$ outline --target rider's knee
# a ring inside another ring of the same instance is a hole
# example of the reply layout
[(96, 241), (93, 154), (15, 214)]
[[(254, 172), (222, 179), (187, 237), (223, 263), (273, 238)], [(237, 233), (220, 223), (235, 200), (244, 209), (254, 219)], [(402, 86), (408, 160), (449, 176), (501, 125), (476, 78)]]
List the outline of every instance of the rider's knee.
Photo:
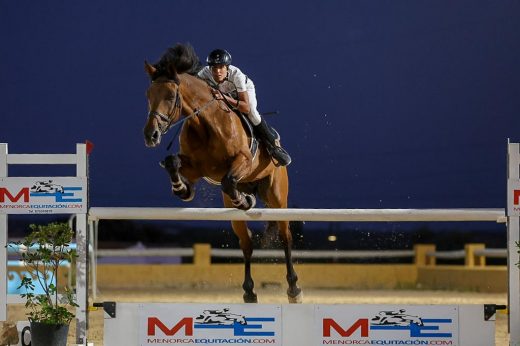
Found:
[(260, 124), (262, 120), (261, 116), (257, 109), (255, 108), (251, 108), (251, 110), (247, 116), (248, 118), (254, 126), (256, 126)]

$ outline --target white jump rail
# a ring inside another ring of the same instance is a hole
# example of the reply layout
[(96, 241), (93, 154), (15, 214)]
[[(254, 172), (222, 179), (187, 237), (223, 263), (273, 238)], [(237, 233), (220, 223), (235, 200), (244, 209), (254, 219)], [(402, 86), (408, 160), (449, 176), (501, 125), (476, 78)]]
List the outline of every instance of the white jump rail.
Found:
[[(88, 285), (87, 275), (88, 271), (87, 260), (88, 253), (87, 248), (87, 213), (76, 214), (76, 232), (77, 252), (78, 256), (76, 264), (76, 294), (78, 307), (76, 310), (76, 340), (78, 344), (86, 345), (87, 329), (88, 299), (87, 291)], [(8, 154), (8, 143), (0, 143), (0, 178), (8, 178), (8, 167), (11, 165), (76, 165), (76, 177), (87, 178), (88, 174), (88, 165), (87, 144), (76, 144), (76, 153), (72, 154)], [(0, 321), (5, 321), (7, 317), (7, 304), (20, 302), (19, 296), (7, 295), (7, 253), (8, 215), (1, 213), (0, 219)]]
[(506, 217), (503, 209), (374, 209), (252, 209), (248, 211), (243, 211), (231, 208), (151, 208), (129, 207), (92, 207), (89, 211), (89, 221), (94, 222), (102, 219), (121, 220), (197, 220), (220, 221), (240, 220), (245, 221), (281, 221), (285, 220), (298, 221), (379, 222), (393, 222), (444, 221), (448, 222), (483, 221), (506, 222)]

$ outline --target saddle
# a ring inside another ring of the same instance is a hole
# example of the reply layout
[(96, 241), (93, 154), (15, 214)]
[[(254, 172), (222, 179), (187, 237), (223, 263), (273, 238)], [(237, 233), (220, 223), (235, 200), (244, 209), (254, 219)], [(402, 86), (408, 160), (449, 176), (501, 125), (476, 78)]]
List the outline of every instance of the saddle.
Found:
[(240, 119), (247, 136), (248, 136), (249, 140), (249, 149), (251, 153), (253, 160), (255, 159), (256, 155), (257, 155), (259, 142), (255, 135), (254, 131), (253, 126), (247, 116), (240, 112), (236, 111), (234, 111)]
[[(258, 139), (255, 131), (254, 126), (249, 119), (245, 114), (231, 108), (230, 108), (240, 119), (247, 136), (250, 138), (250, 149), (253, 159), (255, 158), (257, 153), (258, 147), (260, 140), (265, 146), (271, 156), (271, 150), (273, 149), (272, 144), (265, 140), (263, 141)], [(276, 129), (268, 125), (268, 128), (277, 146), (280, 147), (280, 136)]]
[[(271, 143), (267, 140), (258, 139), (253, 125), (249, 119), (246, 115), (238, 111), (234, 111), (240, 118), (247, 135), (250, 137), (250, 148), (253, 159), (254, 159), (257, 153), (258, 147), (258, 143), (262, 142), (265, 146), (270, 155), (272, 156), (271, 152), (274, 148), (275, 145), (280, 148), (280, 136), (276, 129), (268, 125), (267, 124), (268, 129), (271, 133), (272, 138), (274, 138), (274, 143)], [(278, 166), (278, 165), (272, 158), (274, 164)]]

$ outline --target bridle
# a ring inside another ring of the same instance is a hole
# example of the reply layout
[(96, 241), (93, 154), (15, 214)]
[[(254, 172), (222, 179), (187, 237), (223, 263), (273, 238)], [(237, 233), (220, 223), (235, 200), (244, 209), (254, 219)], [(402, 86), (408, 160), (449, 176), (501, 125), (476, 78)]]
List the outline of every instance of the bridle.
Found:
[[(152, 81), (152, 83), (174, 83), (178, 86), (173, 106), (169, 109), (167, 114), (162, 113), (155, 110), (150, 110), (147, 117), (155, 117), (159, 119), (158, 124), (162, 135), (166, 134), (168, 130), (186, 121), (194, 116), (200, 115), (202, 111), (208, 107), (212, 103), (218, 99), (214, 97), (210, 100), (190, 114), (174, 122), (172, 120), (176, 118), (176, 114), (180, 118), (182, 110), (182, 103), (180, 97), (179, 86), (180, 86), (178, 82), (174, 80), (165, 80), (161, 81)], [(168, 123), (165, 127), (160, 125), (164, 123)]]
[[(182, 108), (182, 102), (181, 102), (179, 89), (178, 87), (175, 97), (175, 101), (172, 107), (169, 109), (167, 114), (162, 113), (155, 110), (150, 110), (147, 117), (155, 117), (159, 119), (158, 123), (159, 129), (162, 135), (166, 134), (168, 131), (174, 124), (172, 124), (176, 116), (180, 117)], [(179, 83), (173, 80), (165, 80), (163, 81), (152, 81), (152, 83), (175, 83), (179, 87)], [(165, 122), (167, 126), (162, 126)]]

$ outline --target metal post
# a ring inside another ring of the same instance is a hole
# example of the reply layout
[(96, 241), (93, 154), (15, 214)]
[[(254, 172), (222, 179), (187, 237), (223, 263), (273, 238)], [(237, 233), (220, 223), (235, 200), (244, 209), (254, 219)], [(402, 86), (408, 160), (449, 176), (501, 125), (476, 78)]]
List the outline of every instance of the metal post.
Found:
[[(6, 248), (7, 244), (8, 214), (0, 214), (0, 321), (7, 321), (7, 273), (8, 269), (7, 252)], [(8, 147), (7, 143), (0, 143), (0, 178), (7, 177), (8, 172), (7, 165), (7, 161)]]
[(97, 261), (98, 239), (97, 235), (98, 233), (98, 227), (99, 221), (94, 221), (90, 220), (88, 224), (88, 230), (89, 244), (91, 244), (92, 248), (89, 247), (89, 251), (92, 250), (89, 257), (90, 261), (88, 262), (90, 275), (89, 279), (91, 279), (90, 285), (91, 287), (91, 299), (95, 302), (97, 298)]
[(515, 190), (520, 190), (520, 143), (508, 143), (508, 187), (507, 196), (508, 200), (507, 213), (507, 220), (508, 234), (507, 238), (508, 256), (508, 290), (509, 322), (510, 346), (516, 346), (520, 345), (520, 269), (516, 266), (520, 262), (520, 258), (517, 245), (520, 240), (520, 215), (519, 206), (515, 206), (514, 193)]
[[(88, 243), (87, 220), (87, 213), (83, 214), (76, 214), (76, 236), (77, 250), (76, 273), (76, 294), (78, 306), (76, 310), (76, 343), (82, 345), (87, 345), (88, 315)], [(87, 178), (88, 172), (88, 158), (85, 144), (77, 144), (77, 169), (76, 176)], [(88, 190), (87, 192), (87, 207), (88, 205)]]

